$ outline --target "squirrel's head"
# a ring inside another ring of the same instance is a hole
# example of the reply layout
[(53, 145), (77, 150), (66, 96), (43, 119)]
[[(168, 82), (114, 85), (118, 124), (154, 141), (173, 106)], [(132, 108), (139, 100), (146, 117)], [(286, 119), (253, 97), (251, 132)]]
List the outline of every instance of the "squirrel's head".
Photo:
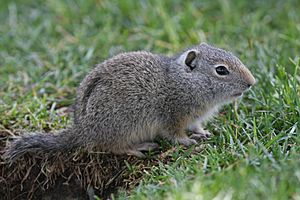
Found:
[(253, 85), (255, 84), (255, 79), (251, 73), (238, 58), (231, 53), (226, 51), (209, 45), (205, 43), (201, 43), (200, 45), (190, 48), (186, 50), (176, 58), (177, 66), (181, 68), (183, 74), (184, 73), (186, 78), (190, 78), (193, 83), (197, 85), (201, 86), (202, 92), (204, 88), (206, 93), (207, 94), (211, 94), (211, 99), (217, 103), (222, 103), (230, 101), (242, 95), (246, 91)]

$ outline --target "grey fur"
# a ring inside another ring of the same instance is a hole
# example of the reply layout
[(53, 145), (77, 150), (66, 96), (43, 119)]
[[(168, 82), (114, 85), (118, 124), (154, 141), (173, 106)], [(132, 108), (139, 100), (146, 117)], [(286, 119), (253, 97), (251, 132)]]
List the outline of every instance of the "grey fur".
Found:
[[(222, 105), (231, 101), (236, 98), (236, 94), (242, 93), (255, 83), (255, 79), (247, 68), (243, 65), (241, 61), (231, 53), (209, 45), (201, 42), (201, 44), (190, 48), (175, 56), (171, 57), (162, 56), (143, 51), (125, 53), (117, 55), (96, 66), (83, 80), (78, 88), (75, 106), (74, 122), (71, 128), (67, 129), (56, 135), (50, 134), (35, 134), (25, 135), (13, 141), (5, 154), (9, 160), (14, 160), (28, 151), (48, 152), (59, 151), (66, 151), (70, 149), (80, 147), (91, 148), (96, 147), (102, 151), (118, 154), (132, 154), (138, 156), (143, 156), (139, 149), (152, 149), (155, 145), (151, 141), (158, 136), (164, 137), (172, 142), (188, 146), (196, 143), (196, 140), (189, 138), (184, 131), (188, 127), (195, 132), (194, 136), (206, 135), (210, 133), (202, 129), (201, 123), (212, 115)], [(186, 54), (191, 51), (196, 52), (196, 58), (190, 63), (196, 66), (193, 70), (185, 64)], [(218, 64), (226, 66), (230, 73), (226, 76), (216, 75), (215, 68)]]

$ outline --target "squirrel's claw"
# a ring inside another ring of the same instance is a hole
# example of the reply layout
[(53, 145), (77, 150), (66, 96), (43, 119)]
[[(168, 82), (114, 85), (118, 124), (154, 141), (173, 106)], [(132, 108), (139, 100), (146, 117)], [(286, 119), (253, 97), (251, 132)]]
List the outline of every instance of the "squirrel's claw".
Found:
[(211, 134), (207, 131), (209, 134), (201, 134), (195, 133), (191, 135), (190, 136), (191, 139), (194, 139), (198, 141), (201, 140), (206, 140), (210, 138), (211, 136)]
[(199, 125), (191, 125), (188, 129), (189, 132), (193, 132), (192, 133), (190, 136), (191, 139), (194, 139), (198, 141), (201, 140), (205, 140), (209, 139), (212, 135), (209, 131), (205, 130)]

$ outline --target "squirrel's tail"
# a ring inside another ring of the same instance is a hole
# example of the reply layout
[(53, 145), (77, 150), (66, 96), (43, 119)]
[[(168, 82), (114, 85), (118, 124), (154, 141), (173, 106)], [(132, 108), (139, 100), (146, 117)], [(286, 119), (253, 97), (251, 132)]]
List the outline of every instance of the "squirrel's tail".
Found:
[(64, 152), (70, 150), (79, 146), (78, 142), (74, 136), (74, 130), (70, 129), (64, 129), (57, 134), (47, 133), (26, 134), (12, 141), (10, 145), (6, 148), (4, 154), (4, 158), (9, 161), (13, 161), (28, 152), (39, 152), (44, 153), (55, 152), (59, 151)]

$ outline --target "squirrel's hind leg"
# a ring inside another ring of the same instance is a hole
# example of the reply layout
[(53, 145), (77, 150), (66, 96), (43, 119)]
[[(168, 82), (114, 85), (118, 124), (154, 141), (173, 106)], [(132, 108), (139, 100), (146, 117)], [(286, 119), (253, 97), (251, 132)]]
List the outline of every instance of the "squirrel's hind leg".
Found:
[(128, 150), (127, 150), (124, 152), (125, 154), (135, 156), (139, 158), (144, 158), (145, 156), (145, 154), (140, 151), (132, 149)]
[(146, 142), (138, 144), (127, 150), (125, 150), (125, 152), (126, 154), (135, 156), (141, 158), (145, 157), (145, 154), (141, 152), (143, 151), (146, 152), (157, 150), (159, 147), (159, 145), (157, 143)]
[(198, 142), (194, 139), (188, 137), (188, 136), (185, 136), (181, 137), (176, 137), (173, 142), (176, 143), (183, 145), (186, 147), (193, 146), (191, 145), (196, 145), (197, 143)]
[(157, 143), (148, 142), (144, 142), (146, 143), (141, 143), (135, 146), (135, 148), (139, 151), (151, 151), (156, 150), (160, 147), (159, 146)]

